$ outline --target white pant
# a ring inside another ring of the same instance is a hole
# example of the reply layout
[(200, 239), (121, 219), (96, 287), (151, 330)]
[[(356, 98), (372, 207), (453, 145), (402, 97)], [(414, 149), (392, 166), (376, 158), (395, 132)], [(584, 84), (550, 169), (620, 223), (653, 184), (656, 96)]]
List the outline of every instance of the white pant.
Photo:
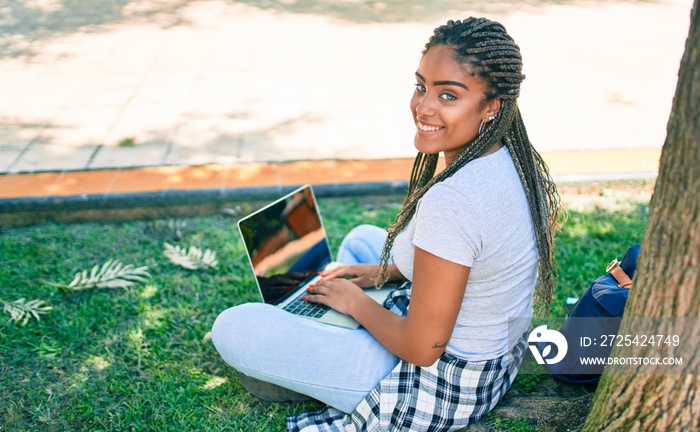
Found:
[[(230, 365), (245, 375), (279, 385), (321, 401), (343, 412), (350, 413), (381, 380), (398, 364), (399, 359), (385, 348), (365, 330), (361, 328), (355, 330), (327, 325), (293, 315), (276, 307), (259, 303), (250, 303), (227, 309), (219, 315), (212, 329), (212, 341), (223, 359)], [(363, 225), (351, 231), (342, 243), (337, 260), (347, 264), (359, 262), (371, 263), (378, 262), (386, 235), (385, 231), (373, 226)]]
[(336, 261), (343, 264), (354, 264), (358, 263), (375, 264), (379, 263), (381, 254), (387, 235), (387, 231), (372, 225), (360, 225), (352, 230), (346, 235), (341, 244), (338, 253), (336, 257)]

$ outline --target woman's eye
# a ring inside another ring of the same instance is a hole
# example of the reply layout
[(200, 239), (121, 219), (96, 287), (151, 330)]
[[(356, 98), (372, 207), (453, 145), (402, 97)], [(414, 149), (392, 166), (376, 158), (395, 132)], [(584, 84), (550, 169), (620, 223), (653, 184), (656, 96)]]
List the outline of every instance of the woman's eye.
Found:
[(442, 98), (449, 101), (453, 101), (457, 99), (455, 96), (449, 93), (443, 93), (439, 96)]
[(425, 93), (426, 90), (424, 85), (420, 83), (416, 83), (415, 85), (416, 91), (420, 92), (421, 93)]

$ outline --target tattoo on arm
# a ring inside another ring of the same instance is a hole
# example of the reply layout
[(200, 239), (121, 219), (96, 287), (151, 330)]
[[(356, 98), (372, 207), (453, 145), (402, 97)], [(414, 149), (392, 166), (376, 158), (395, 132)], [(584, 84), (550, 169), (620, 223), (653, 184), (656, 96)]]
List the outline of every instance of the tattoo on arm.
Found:
[(442, 344), (436, 342), (436, 343), (431, 347), (435, 349), (438, 348), (444, 348), (447, 344), (447, 342), (446, 342)]

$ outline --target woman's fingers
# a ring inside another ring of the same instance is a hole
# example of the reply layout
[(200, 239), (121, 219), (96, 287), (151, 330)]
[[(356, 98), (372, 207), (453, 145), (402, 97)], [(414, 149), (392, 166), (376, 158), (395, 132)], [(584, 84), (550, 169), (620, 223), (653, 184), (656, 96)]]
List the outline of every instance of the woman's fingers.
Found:
[(339, 273), (329, 273), (322, 276), (318, 283), (335, 280), (333, 279), (347, 278), (349, 282), (351, 282), (359, 286), (364, 287), (374, 286), (374, 280), (372, 276), (363, 274), (361, 272), (349, 271)]
[(320, 281), (314, 284), (310, 284), (306, 289), (308, 293), (315, 295), (325, 294), (328, 290), (327, 283), (328, 285), (329, 281), (325, 282), (324, 281)]
[(309, 294), (301, 296), (302, 300), (314, 302), (322, 303), (322, 297), (324, 297), (327, 292), (327, 287), (321, 284), (321, 282), (317, 282), (316, 284), (311, 284), (307, 287), (307, 291)]
[(347, 266), (343, 266), (332, 270), (319, 272), (319, 275), (322, 277), (321, 280), (328, 280), (348, 276), (356, 276), (352, 270)]

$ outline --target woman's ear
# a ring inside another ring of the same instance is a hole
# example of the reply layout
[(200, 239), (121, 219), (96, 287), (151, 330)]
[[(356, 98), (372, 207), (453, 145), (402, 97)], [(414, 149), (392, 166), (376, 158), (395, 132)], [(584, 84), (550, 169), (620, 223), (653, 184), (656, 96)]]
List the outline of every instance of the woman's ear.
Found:
[(489, 117), (493, 116), (493, 117), (497, 116), (500, 111), (501, 105), (501, 99), (499, 98), (494, 98), (487, 102), (485, 113), (485, 115)]

